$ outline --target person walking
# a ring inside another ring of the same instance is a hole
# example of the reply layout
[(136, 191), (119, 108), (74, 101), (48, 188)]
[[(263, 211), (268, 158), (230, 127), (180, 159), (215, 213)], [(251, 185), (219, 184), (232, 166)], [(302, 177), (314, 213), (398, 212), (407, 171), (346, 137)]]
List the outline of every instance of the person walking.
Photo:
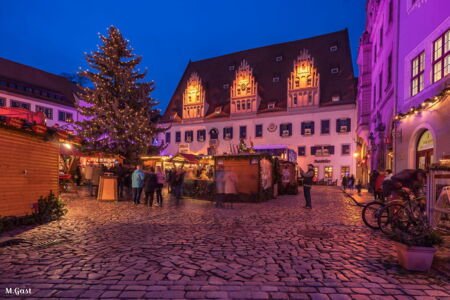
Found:
[(238, 192), (237, 189), (237, 182), (238, 180), (235, 172), (231, 171), (226, 171), (224, 175), (224, 185), (225, 201), (229, 202), (232, 204), (234, 201)]
[(136, 169), (132, 174), (131, 179), (132, 183), (133, 199), (134, 204), (140, 204), (140, 199), (144, 183), (145, 175), (142, 171), (140, 165), (136, 165)]
[(351, 192), (353, 192), (354, 187), (355, 183), (355, 179), (353, 174), (352, 173), (348, 180), (348, 185)]
[(361, 179), (359, 179), (356, 186), (357, 191), (358, 195), (361, 195), (362, 186), (362, 182)]
[(348, 179), (347, 174), (345, 174), (342, 179), (342, 187), (344, 191), (346, 191), (348, 184)]
[(185, 174), (182, 168), (180, 168), (176, 171), (174, 183), (175, 187), (175, 191), (176, 205), (179, 205), (180, 200), (182, 196), (182, 188), (184, 181), (184, 176)]
[(80, 186), (81, 184), (82, 177), (81, 166), (80, 164), (77, 164), (75, 171), (76, 183), (77, 186)]
[(93, 194), (93, 196), (97, 197), (98, 195), (99, 186), (100, 180), (100, 176), (103, 175), (102, 167), (98, 165), (94, 165), (92, 171), (92, 178), (91, 182)]
[(93, 165), (91, 161), (85, 168), (85, 178), (88, 188), (88, 190), (89, 196), (93, 197), (94, 196), (93, 191), (92, 179), (93, 173)]
[(153, 168), (150, 168), (148, 172), (145, 174), (144, 183), (145, 203), (145, 205), (149, 206), (153, 206), (154, 195), (157, 184), (157, 178)]
[(313, 181), (314, 175), (315, 177), (314, 167), (312, 164), (308, 164), (308, 169), (305, 173), (301, 167), (300, 166), (300, 171), (301, 175), (303, 178), (303, 186), (305, 201), (306, 203), (305, 208), (310, 209), (312, 208), (311, 199), (311, 188)]
[(118, 191), (119, 199), (122, 199), (123, 197), (124, 190), (125, 184), (125, 179), (127, 171), (125, 167), (121, 164), (118, 164), (114, 171), (115, 175), (116, 177), (117, 175), (118, 187)]
[(156, 169), (156, 176), (157, 180), (156, 187), (156, 197), (157, 203), (161, 208), (163, 203), (162, 190), (164, 185), (165, 179), (164, 173), (162, 172), (161, 167), (158, 166)]
[(377, 177), (375, 181), (374, 192), (375, 200), (383, 201), (384, 202), (383, 187), (383, 182), (385, 177), (383, 173), (381, 172), (379, 172)]

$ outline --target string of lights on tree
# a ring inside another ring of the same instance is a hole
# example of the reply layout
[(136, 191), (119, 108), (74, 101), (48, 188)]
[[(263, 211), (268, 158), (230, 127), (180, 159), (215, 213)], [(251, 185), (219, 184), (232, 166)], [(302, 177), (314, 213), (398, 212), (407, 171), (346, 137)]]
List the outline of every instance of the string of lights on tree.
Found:
[(399, 120), (399, 121), (408, 117), (409, 116), (415, 115), (427, 110), (431, 109), (433, 107), (444, 100), (449, 94), (450, 96), (450, 88), (445, 88), (437, 95), (431, 98), (428, 98), (416, 107), (411, 107), (410, 110), (405, 113), (400, 113), (395, 116), (395, 120)]
[(143, 58), (132, 53), (133, 49), (129, 44), (129, 40), (124, 39), (120, 31), (115, 26), (109, 26), (107, 37), (99, 34), (102, 44), (97, 46), (99, 50), (85, 53), (90, 69), (80, 70), (79, 75), (87, 77), (92, 83), (93, 87), (82, 88), (82, 98), (87, 105), (82, 103), (78, 104), (77, 109), (86, 119), (76, 123), (80, 137), (86, 139), (91, 150), (100, 150), (108, 153), (119, 154), (127, 158), (131, 161), (136, 161), (140, 155), (159, 151), (158, 147), (153, 146), (153, 140), (159, 132), (165, 131), (153, 121), (160, 111), (154, 108), (159, 103), (149, 95), (154, 89), (154, 82), (145, 82), (146, 71), (142, 72), (137, 67)]

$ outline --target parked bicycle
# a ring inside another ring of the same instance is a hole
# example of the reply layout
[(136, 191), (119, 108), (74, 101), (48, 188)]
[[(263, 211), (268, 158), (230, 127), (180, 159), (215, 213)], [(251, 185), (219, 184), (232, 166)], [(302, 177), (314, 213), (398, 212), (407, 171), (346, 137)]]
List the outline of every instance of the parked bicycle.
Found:
[(381, 210), (385, 207), (386, 203), (379, 201), (373, 201), (365, 205), (362, 211), (362, 218), (365, 225), (372, 229), (378, 230), (379, 228), (378, 221)]
[(391, 200), (383, 207), (377, 211), (377, 224), (379, 229), (384, 233), (389, 235), (393, 234), (394, 230), (399, 230), (405, 232), (410, 232), (413, 227), (426, 226), (426, 221), (424, 196), (417, 197), (412, 193), (406, 190), (399, 191), (400, 199)]

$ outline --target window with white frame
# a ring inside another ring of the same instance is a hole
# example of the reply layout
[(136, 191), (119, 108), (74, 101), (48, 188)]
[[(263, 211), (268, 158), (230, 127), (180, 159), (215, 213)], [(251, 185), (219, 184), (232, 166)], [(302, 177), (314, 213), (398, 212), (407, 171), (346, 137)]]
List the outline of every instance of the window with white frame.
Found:
[(36, 112), (43, 112), (48, 120), (53, 120), (53, 109), (51, 108), (38, 105), (36, 105)]
[(447, 31), (436, 40), (435, 40), (433, 44), (432, 73), (433, 82), (437, 82), (448, 74), (450, 73), (450, 28)]
[(10, 106), (16, 108), (20, 108), (28, 110), (31, 110), (31, 104), (29, 103), (19, 101), (15, 100), (11, 100), (10, 102)]
[(0, 107), (5, 107), (6, 105), (6, 99), (4, 98), (0, 98)]
[(422, 52), (414, 58), (411, 62), (411, 96), (413, 96), (423, 90), (424, 86), (424, 52)]
[(68, 112), (63, 111), (59, 111), (58, 114), (58, 121), (68, 122), (72, 122), (73, 120), (73, 114)]

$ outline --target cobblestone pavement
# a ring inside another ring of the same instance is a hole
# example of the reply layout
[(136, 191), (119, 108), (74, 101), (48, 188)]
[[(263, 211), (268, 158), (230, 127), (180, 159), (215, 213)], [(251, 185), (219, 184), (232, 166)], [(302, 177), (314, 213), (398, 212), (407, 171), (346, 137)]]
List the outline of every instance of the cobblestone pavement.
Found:
[(282, 196), (268, 202), (256, 204), (235, 204), (233, 208), (217, 209), (210, 202), (186, 199), (180, 207), (167, 204), (162, 208), (149, 208), (127, 202), (109, 203), (82, 197), (68, 201), (69, 212), (63, 220), (16, 233), (15, 237), (24, 239), (26, 243), (0, 248), (0, 298), (15, 297), (6, 295), (6, 288), (31, 288), (31, 294), (24, 299), (39, 298), (179, 299), (386, 299), (449, 299), (450, 281), (432, 270), (426, 274), (403, 271), (398, 265), (391, 243), (382, 236), (364, 227), (360, 219), (361, 208), (356, 206), (337, 189), (330, 187), (313, 188), (313, 210), (303, 210), (302, 196)]

